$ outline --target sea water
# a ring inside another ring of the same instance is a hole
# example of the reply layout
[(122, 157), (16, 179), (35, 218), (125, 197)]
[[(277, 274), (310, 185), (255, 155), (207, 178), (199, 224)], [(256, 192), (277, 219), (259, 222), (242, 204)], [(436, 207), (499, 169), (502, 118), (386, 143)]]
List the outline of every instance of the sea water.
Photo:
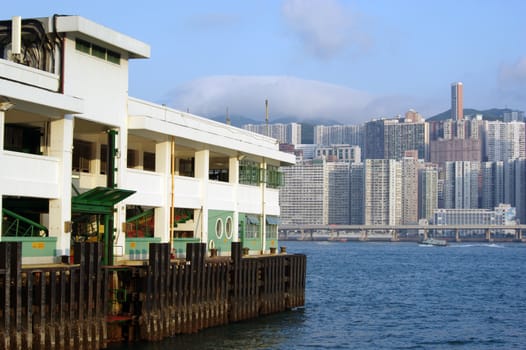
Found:
[(150, 350), (155, 349), (274, 349), (526, 349), (526, 244), (469, 244), (457, 243), (444, 247), (425, 246), (414, 243), (310, 242), (282, 242), (290, 253), (306, 253), (308, 262), (305, 307), (257, 319), (204, 330), (192, 335), (180, 335), (155, 343), (138, 343), (110, 347), (116, 349)]

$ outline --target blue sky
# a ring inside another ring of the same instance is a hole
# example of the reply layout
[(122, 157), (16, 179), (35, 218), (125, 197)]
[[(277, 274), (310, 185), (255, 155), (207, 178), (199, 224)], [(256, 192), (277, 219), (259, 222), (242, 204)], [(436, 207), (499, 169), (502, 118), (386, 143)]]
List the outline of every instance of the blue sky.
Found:
[(231, 115), (240, 115), (264, 121), (265, 99), (269, 100), (270, 118), (290, 117), (318, 121), (325, 119), (352, 124), (378, 117), (391, 117), (413, 108), (428, 117), (450, 108), (450, 84), (455, 81), (464, 82), (464, 107), (484, 109), (494, 107), (526, 110), (526, 0), (447, 0), (433, 1), (411, 0), (285, 0), (163, 1), (76, 1), (66, 0), (48, 1), (34, 0), (29, 1), (6, 1), (2, 6), (3, 18), (20, 15), (24, 18), (66, 14), (79, 15), (145, 42), (151, 46), (152, 57), (147, 60), (134, 60), (130, 66), (130, 95), (209, 117), (224, 115), (227, 107)]

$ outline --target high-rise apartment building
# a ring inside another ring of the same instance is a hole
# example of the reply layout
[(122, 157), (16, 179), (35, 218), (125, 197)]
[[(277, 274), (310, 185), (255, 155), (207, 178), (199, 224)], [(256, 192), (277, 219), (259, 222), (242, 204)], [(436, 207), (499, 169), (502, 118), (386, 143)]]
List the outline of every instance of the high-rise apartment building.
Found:
[[(407, 150), (417, 150), (419, 159), (427, 159), (428, 155), (428, 124), (418, 117), (416, 121), (409, 118), (395, 118), (393, 119), (387, 119), (373, 120), (365, 124), (365, 132), (364, 151), (366, 159), (401, 159)], [(413, 114), (417, 114), (413, 110)]]
[(514, 121), (510, 122), (492, 121), (486, 123), (485, 151), (487, 160), (491, 162), (496, 161), (506, 161), (510, 159), (521, 158), (526, 157), (526, 131), (524, 122)]
[(445, 162), (444, 167), (445, 178), (444, 179), (444, 204), (444, 208), (449, 209), (461, 209), (478, 208), (479, 187), (478, 183), (480, 167), (480, 162), (460, 161), (454, 162)]
[(318, 125), (314, 126), (314, 144), (329, 146), (327, 145), (340, 144), (356, 145), (363, 148), (364, 128), (364, 124), (359, 125), (331, 125), (333, 126)]
[(301, 124), (295, 123), (284, 124), (278, 123), (273, 124), (245, 124), (242, 128), (259, 134), (271, 137), (277, 139), (280, 143), (297, 144), (301, 144)]
[(339, 145), (323, 146), (321, 145), (316, 147), (314, 155), (314, 159), (326, 159), (329, 161), (352, 163), (361, 162), (361, 149), (359, 146), (343, 145)]
[(417, 224), (419, 219), (418, 214), (418, 174), (419, 162), (417, 158), (405, 157), (400, 161), (401, 165), (401, 177), (402, 194), (401, 199), (402, 203), (401, 224)]
[(438, 169), (435, 164), (428, 163), (419, 168), (418, 172), (418, 203), (419, 219), (427, 219), (428, 222), (432, 221), (434, 212), (438, 207)]
[(283, 224), (294, 224), (298, 225), (307, 224), (349, 224), (349, 164), (341, 162), (328, 162), (321, 160), (300, 162), (293, 166), (281, 168), (284, 178), (284, 186), (280, 188), (280, 204), (281, 212), (280, 219)]
[(400, 224), (401, 220), (402, 197), (401, 168), (400, 162), (390, 159), (366, 159), (364, 165), (364, 224), (395, 225)]
[(364, 189), (365, 184), (364, 163), (351, 163), (350, 168), (350, 224), (357, 225), (364, 224), (365, 196)]
[(482, 161), (484, 158), (484, 129), (486, 122), (479, 116), (474, 118), (459, 120), (446, 120), (430, 122), (429, 133), (429, 161), (441, 165), (447, 161)]
[(456, 120), (463, 120), (463, 85), (461, 82), (451, 83), (451, 119)]
[(480, 167), (481, 183), (481, 192), (480, 190), (481, 197), (480, 208), (489, 209), (493, 208), (504, 202), (505, 204), (504, 193), (505, 188), (504, 185), (504, 162), (500, 161), (496, 162), (482, 162)]

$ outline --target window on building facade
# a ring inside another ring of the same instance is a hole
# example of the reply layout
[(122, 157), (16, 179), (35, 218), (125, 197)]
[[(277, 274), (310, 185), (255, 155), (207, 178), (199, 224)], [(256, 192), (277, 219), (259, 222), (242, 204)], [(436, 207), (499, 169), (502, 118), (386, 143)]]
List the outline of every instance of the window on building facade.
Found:
[(255, 239), (260, 237), (260, 222), (258, 217), (253, 215), (248, 215), (246, 216), (245, 225), (245, 231), (244, 238), (249, 239)]
[(143, 155), (143, 170), (150, 171), (155, 171), (155, 153), (149, 152), (144, 152)]
[(72, 166), (72, 170), (75, 172), (81, 172), (90, 173), (90, 164), (93, 157), (93, 143), (85, 141), (79, 140), (74, 140), (73, 143)]
[(239, 183), (249, 185), (258, 185), (261, 181), (262, 176), (261, 175), (261, 170), (259, 165), (260, 164), (256, 162), (244, 160), (240, 162), (239, 169)]
[(75, 44), (77, 50), (84, 53), (107, 61), (116, 64), (120, 64), (120, 58), (121, 58), (120, 54), (114, 51), (110, 50), (98, 45), (93, 44), (88, 41), (77, 38)]

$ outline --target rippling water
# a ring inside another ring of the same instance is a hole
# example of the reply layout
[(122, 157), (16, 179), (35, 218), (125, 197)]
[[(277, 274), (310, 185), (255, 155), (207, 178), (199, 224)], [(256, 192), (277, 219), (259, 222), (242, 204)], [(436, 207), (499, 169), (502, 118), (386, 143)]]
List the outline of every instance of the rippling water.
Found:
[(158, 343), (123, 345), (119, 349), (365, 349), (526, 349), (526, 244), (454, 244), (447, 247), (422, 246), (415, 243), (370, 243), (284, 242), (289, 252), (306, 253), (308, 261), (306, 307), (250, 321), (205, 330), (193, 335), (177, 336)]

